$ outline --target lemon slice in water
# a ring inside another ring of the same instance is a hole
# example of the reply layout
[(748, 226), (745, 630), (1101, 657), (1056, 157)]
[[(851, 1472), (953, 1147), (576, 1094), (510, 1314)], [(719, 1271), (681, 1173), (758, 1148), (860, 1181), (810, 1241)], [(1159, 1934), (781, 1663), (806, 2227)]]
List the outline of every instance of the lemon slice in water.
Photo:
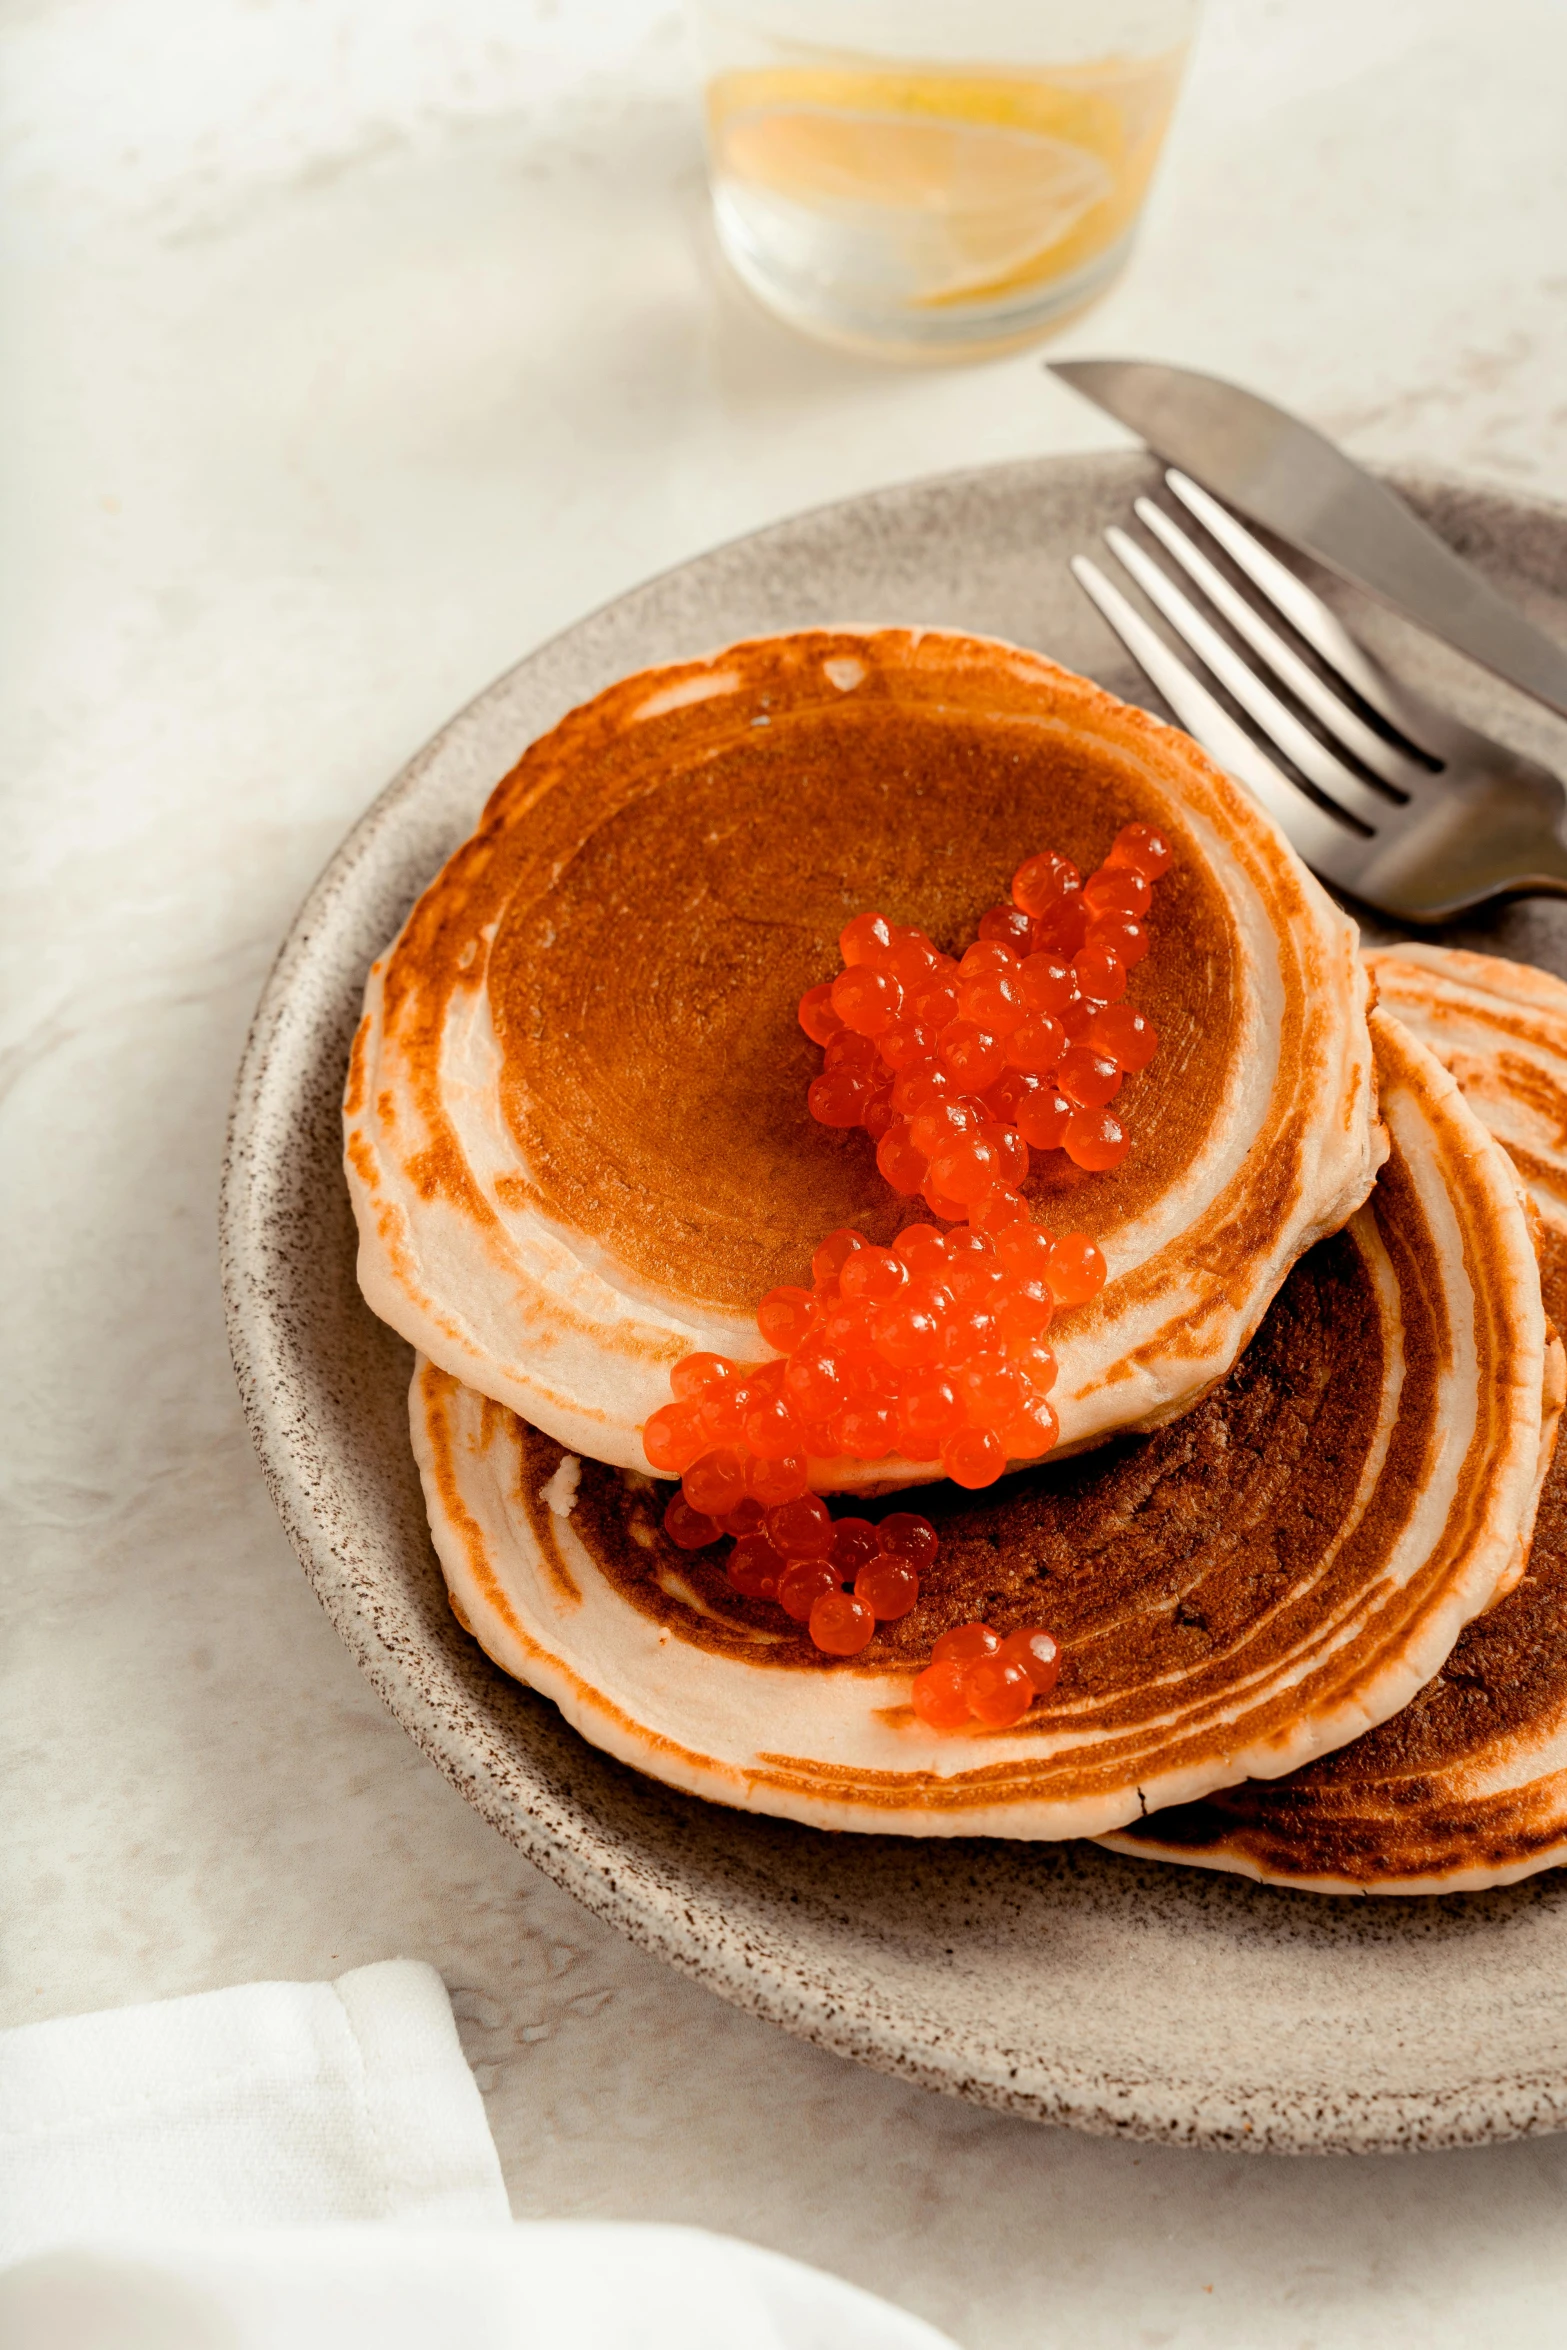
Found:
[(1102, 156), (1062, 138), (1023, 128), (798, 104), (749, 108), (730, 114), (721, 125), (720, 164), (727, 177), (744, 185), (747, 210), (764, 213), (768, 245), (802, 273), (821, 271), (883, 300), (911, 303), (945, 301), (1029, 274), (1030, 264), (1064, 240), (1088, 212), (1115, 192), (1115, 176)]

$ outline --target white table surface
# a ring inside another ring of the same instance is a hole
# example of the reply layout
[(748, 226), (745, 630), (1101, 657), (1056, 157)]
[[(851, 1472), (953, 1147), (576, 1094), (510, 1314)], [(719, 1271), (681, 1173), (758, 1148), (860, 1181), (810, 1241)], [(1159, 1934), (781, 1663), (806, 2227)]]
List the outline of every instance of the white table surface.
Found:
[[(229, 1378), (215, 1270), (215, 1195), (229, 1084), (263, 972), (304, 889), (365, 801), (453, 708), (543, 636), (660, 566), (802, 506), (916, 473), (1114, 438), (1026, 357), (944, 373), (889, 372), (794, 340), (726, 283), (708, 245), (695, 110), (679, 21), (656, 0), (19, 0), (4, 15), (5, 763), (3, 1133), (7, 1554), (4, 2019), (23, 2020), (270, 1975), (315, 1977), (398, 1952), (433, 1959), (453, 1989), (519, 2213), (695, 2220), (792, 2251), (905, 2301), (972, 2346), (1534, 2344), (1561, 2339), (1567, 2140), (1363, 2163), (1191, 2155), (1005, 2122), (839, 2062), (736, 2013), (615, 1938), (484, 1828), (385, 1715), (319, 1613), (264, 1495)], [(1557, 0), (1216, 0), (1139, 254), (1119, 288), (1059, 346), (1183, 358), (1276, 391), (1371, 456), (1430, 459), (1506, 485), (1567, 497), (1567, 13)]]

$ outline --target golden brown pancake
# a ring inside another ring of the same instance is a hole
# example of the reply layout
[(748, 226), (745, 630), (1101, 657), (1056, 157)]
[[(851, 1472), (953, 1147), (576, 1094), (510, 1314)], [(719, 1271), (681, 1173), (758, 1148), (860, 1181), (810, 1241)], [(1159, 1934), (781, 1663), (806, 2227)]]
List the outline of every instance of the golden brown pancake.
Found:
[[(660, 1527), (667, 1487), (579, 1457), (427, 1361), (415, 1373), (410, 1418), (437, 1550), (460, 1618), (502, 1667), (546, 1694), (588, 1739), (654, 1776), (701, 1795), (821, 1826), (916, 1834), (985, 1833), (1037, 1839), (1096, 1833), (1249, 1775), (1284, 1773), (1399, 1711), (1430, 1676), (1512, 1563), (1534, 1494), (1544, 1407), (1545, 1334), (1527, 1210), (1510, 1167), (1434, 1059), (1380, 1012), (1372, 1017), (1392, 1153), (1368, 1205), (1294, 1267), (1243, 1358), (1181, 1421), (1011, 1479), (980, 1497), (943, 1484), (920, 1497), (942, 1539), (916, 1609), (853, 1661), (828, 1659), (774, 1606), (733, 1593), (718, 1554), (677, 1551)], [(911, 1711), (909, 1688), (939, 1632), (979, 1615), (1001, 1633), (1036, 1622), (1056, 1632), (1065, 1658), (1058, 1691), (1011, 1730), (935, 1735)]]
[[(1547, 1448), (1551, 1455), (1522, 1575), (1504, 1577), (1501, 1596), (1466, 1628), (1447, 1661), (1404, 1711), (1332, 1756), (1282, 1781), (1244, 1784), (1197, 1804), (1166, 1811), (1110, 1840), (1122, 1851), (1232, 1870), (1274, 1883), (1331, 1893), (1443, 1894), (1509, 1883), (1567, 1859), (1567, 1450), (1556, 1451), (1554, 1416)], [(1506, 1143), (1541, 1210), (1538, 1240), (1545, 1310), (1556, 1329), (1567, 1331), (1567, 987), (1547, 974), (1497, 959), (1418, 943), (1368, 955), (1382, 997), (1442, 1059), (1488, 1127)]]
[[(1121, 1094), (1135, 1149), (1114, 1175), (1085, 1176), (1055, 1152), (1030, 1182), (1035, 1217), (1094, 1235), (1111, 1274), (1097, 1302), (1060, 1323), (1062, 1446), (1176, 1415), (1230, 1366), (1295, 1257), (1364, 1199), (1380, 1156), (1356, 935), (1255, 804), (1181, 735), (1035, 655), (969, 636), (887, 630), (800, 632), (628, 679), (572, 714), (526, 753), (371, 974), (345, 1102), (348, 1175), (361, 1230), (360, 1281), (373, 1308), (445, 1370), (592, 1458), (645, 1468), (640, 1427), (669, 1396), (669, 1368), (695, 1347), (761, 1359), (754, 1308), (770, 1286), (807, 1277), (811, 1249), (839, 1224), (888, 1239), (912, 1213), (879, 1176), (868, 1136), (814, 1124), (805, 1091), (821, 1060), (796, 1023), (800, 994), (836, 970), (840, 926), (871, 904), (961, 950), (1025, 853), (1050, 845), (1092, 868), (1126, 821), (1151, 821), (1173, 837), (1176, 863), (1157, 888), (1155, 945), (1132, 986), (1163, 1040), (1157, 1059)], [(812, 1465), (818, 1487), (906, 1483), (919, 1471), (890, 1461)]]

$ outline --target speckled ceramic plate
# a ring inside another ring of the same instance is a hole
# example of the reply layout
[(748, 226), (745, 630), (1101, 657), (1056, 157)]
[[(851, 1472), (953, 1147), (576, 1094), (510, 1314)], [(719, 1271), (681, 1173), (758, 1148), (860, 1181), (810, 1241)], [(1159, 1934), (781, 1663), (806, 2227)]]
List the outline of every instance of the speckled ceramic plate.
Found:
[[(1567, 1883), (1554, 1872), (1501, 1892), (1423, 1902), (1329, 1900), (1116, 1857), (1092, 1847), (840, 1837), (710, 1807), (640, 1778), (576, 1738), (550, 1705), (502, 1676), (454, 1622), (431, 1547), (406, 1427), (409, 1351), (362, 1304), (354, 1279), (354, 1233), (340, 1165), (339, 1094), (367, 967), (525, 743), (578, 701), (638, 665), (695, 655), (745, 633), (840, 621), (925, 622), (987, 631), (1040, 648), (1134, 699), (1142, 686), (1065, 569), (1156, 475), (1144, 458), (1114, 456), (1016, 464), (899, 487), (807, 515), (683, 565), (570, 629), (502, 678), (423, 750), (356, 827), (303, 908), (264, 993), (239, 1079), (223, 1208), (226, 1292), (237, 1375), (272, 1494), (319, 1597), (353, 1654), (412, 1738), (490, 1822), (587, 1906), (724, 1996), (836, 2052), (1003, 2110), (1097, 2130), (1197, 2144), (1287, 2151), (1382, 2150), (1470, 2143), (1567, 2126)], [(1567, 513), (1427, 480), (1401, 483), (1430, 521), (1541, 622), (1567, 640)], [(1567, 770), (1567, 730), (1362, 606), (1350, 616), (1426, 688)], [(1567, 909), (1540, 903), (1503, 910), (1461, 937), (1567, 971)]]

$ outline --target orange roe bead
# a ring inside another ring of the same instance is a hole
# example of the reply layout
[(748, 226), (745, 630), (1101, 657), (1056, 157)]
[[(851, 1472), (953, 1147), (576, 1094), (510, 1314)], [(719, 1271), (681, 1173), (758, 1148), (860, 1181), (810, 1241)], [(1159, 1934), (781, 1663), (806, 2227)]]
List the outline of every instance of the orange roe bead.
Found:
[(1008, 1349), (1042, 1338), (1050, 1327), (1054, 1311), (1054, 1298), (1045, 1280), (1021, 1281), (1007, 1291), (997, 1309), (998, 1330)]
[(791, 1357), (785, 1374), (785, 1393), (792, 1407), (805, 1422), (827, 1421), (846, 1401), (842, 1369), (839, 1359), (824, 1349), (809, 1342)]
[(1032, 1150), (1044, 1152), (1062, 1147), (1068, 1122), (1075, 1106), (1054, 1086), (1049, 1086), (1019, 1103), (1016, 1115), (1017, 1129)]
[(891, 973), (863, 964), (844, 970), (832, 983), (832, 1004), (848, 1028), (863, 1036), (873, 1038), (898, 1021), (903, 1007), (904, 988)]
[(1036, 923), (1034, 931), (1034, 951), (1062, 954), (1069, 960), (1085, 942), (1086, 932), (1091, 916), (1079, 893), (1067, 898)]
[(739, 1445), (742, 1441), (746, 1416), (759, 1399), (753, 1392), (749, 1381), (737, 1380), (713, 1388), (694, 1402), (693, 1407), (708, 1450), (718, 1447)]
[(946, 1239), (934, 1226), (917, 1223), (904, 1228), (894, 1243), (894, 1248), (913, 1273), (928, 1273), (947, 1261)]
[(1004, 1038), (1022, 1022), (1027, 1013), (1016, 980), (1003, 973), (983, 972), (971, 979), (965, 978), (958, 995), (958, 1020)]
[(938, 1030), (956, 1015), (958, 996), (956, 966), (949, 975), (934, 976), (925, 986), (916, 988), (912, 996), (912, 1016), (920, 1026)]
[(837, 1450), (850, 1458), (867, 1461), (884, 1460), (897, 1449), (898, 1420), (896, 1408), (890, 1405), (852, 1404), (839, 1413), (832, 1424)]
[(969, 1428), (949, 1439), (943, 1446), (941, 1456), (944, 1469), (949, 1478), (968, 1489), (980, 1489), (992, 1483), (1000, 1476), (1006, 1465), (1006, 1454), (998, 1438), (989, 1430)]
[(999, 1351), (979, 1352), (962, 1368), (956, 1381), (971, 1425), (984, 1429), (997, 1429), (1022, 1413), (1029, 1396), (1025, 1381)]
[(860, 1121), (872, 1141), (878, 1145), (893, 1125), (900, 1122), (892, 1101), (892, 1084), (888, 1080), (876, 1089), (866, 1104)]
[(921, 1194), (929, 1211), (949, 1223), (963, 1223), (967, 1217), (968, 1209), (966, 1203), (953, 1200), (928, 1183)]
[(957, 1137), (978, 1131), (983, 1122), (983, 1113), (970, 1097), (948, 1094), (919, 1112), (910, 1120), (910, 1135), (915, 1145), (931, 1160), (951, 1148)]
[[(756, 1501), (764, 1510), (778, 1506), (808, 1491), (807, 1461), (803, 1452), (770, 1462), (757, 1455), (749, 1456), (746, 1463), (746, 1481), (747, 1497)], [(817, 1451), (810, 1443), (810, 1427), (802, 1427), (802, 1440), (807, 1450)]]
[(752, 1533), (744, 1537), (736, 1543), (727, 1563), (728, 1579), (735, 1590), (745, 1597), (776, 1600), (783, 1576), (788, 1570), (788, 1563), (762, 1533)]
[(1120, 830), (1105, 862), (1107, 866), (1128, 866), (1151, 882), (1161, 878), (1173, 859), (1173, 848), (1166, 837), (1151, 827), (1132, 822)]
[(1109, 944), (1085, 944), (1073, 958), (1072, 969), (1082, 995), (1099, 1003), (1115, 1003), (1125, 994), (1127, 983), (1126, 967)]
[(869, 1608), (877, 1621), (897, 1621), (910, 1612), (918, 1600), (920, 1587), (918, 1574), (912, 1565), (899, 1558), (883, 1557), (863, 1567), (855, 1577), (854, 1596)]
[(1148, 925), (1129, 916), (1104, 915), (1091, 922), (1085, 935), (1084, 946), (1107, 947), (1114, 951), (1125, 969), (1129, 971), (1145, 957), (1152, 943), (1152, 931)]
[(1042, 1627), (1022, 1627), (1007, 1635), (1002, 1641), (997, 1656), (1007, 1662), (1020, 1666), (1030, 1680), (1035, 1694), (1046, 1695), (1054, 1688), (1060, 1672), (1060, 1649), (1055, 1637)]
[(1022, 1373), (1032, 1389), (1039, 1395), (1047, 1395), (1056, 1383), (1059, 1365), (1053, 1350), (1042, 1340), (1030, 1340), (1009, 1346), (1009, 1358)]
[(972, 1228), (993, 1234), (1020, 1220), (1026, 1220), (1028, 1211), (1026, 1203), (1019, 1194), (1003, 1183), (999, 1183), (981, 1200), (969, 1208), (969, 1221)]
[(938, 1193), (966, 1204), (981, 1199), (1000, 1178), (1002, 1172), (999, 1154), (988, 1140), (978, 1132), (957, 1135), (948, 1147), (930, 1162), (929, 1183)]
[(1092, 917), (1113, 913), (1127, 915), (1140, 920), (1147, 914), (1152, 902), (1152, 886), (1144, 877), (1129, 867), (1108, 867), (1100, 869), (1084, 886), (1083, 900)]
[(927, 1727), (940, 1732), (954, 1731), (967, 1726), (971, 1716), (965, 1685), (966, 1668), (961, 1662), (934, 1663), (915, 1676), (911, 1690), (911, 1705), (916, 1715)]
[(990, 1351), (994, 1346), (998, 1335), (995, 1314), (987, 1305), (975, 1303), (959, 1303), (943, 1322), (942, 1364), (950, 1371), (957, 1372), (978, 1354)]
[(927, 987), (937, 976), (944, 960), (923, 932), (915, 931), (895, 932), (894, 943), (883, 959), (881, 966), (891, 972), (904, 987), (906, 992)]
[(809, 1613), (808, 1626), (812, 1642), (827, 1654), (843, 1657), (857, 1654), (865, 1648), (875, 1632), (876, 1617), (870, 1605), (858, 1596), (835, 1588), (818, 1598)]
[(748, 1491), (746, 1497), (718, 1521), (722, 1532), (737, 1538), (757, 1531), (762, 1525), (763, 1507)]
[(870, 1247), (853, 1253), (845, 1260), (840, 1276), (841, 1295), (848, 1300), (868, 1300), (879, 1303), (896, 1296), (909, 1281), (908, 1268), (893, 1250)]
[(1027, 1178), (1030, 1162), (1028, 1147), (1015, 1127), (1007, 1123), (990, 1127), (985, 1137), (995, 1152), (999, 1163), (999, 1179), (1002, 1185), (1012, 1187), (1019, 1185)]
[(941, 1062), (951, 1075), (967, 1088), (978, 1091), (993, 1083), (1005, 1065), (1004, 1047), (998, 1035), (960, 1018), (949, 1023), (940, 1033), (938, 1051)]
[(880, 1554), (881, 1545), (877, 1528), (866, 1519), (851, 1516), (835, 1519), (830, 1562), (843, 1580), (849, 1580)]
[(972, 1716), (988, 1728), (1008, 1728), (1019, 1722), (1032, 1704), (1035, 1693), (1032, 1681), (1021, 1664), (996, 1654), (979, 1659), (967, 1668), (964, 1677), (964, 1689)]
[(1029, 915), (1015, 905), (996, 905), (981, 915), (978, 926), (978, 940), (982, 943), (1000, 943), (1008, 945), (1020, 956), (1027, 954), (1030, 948), (1032, 924)]
[(852, 1068), (876, 1082), (883, 1076), (877, 1041), (845, 1027), (828, 1042), (823, 1051), (824, 1071)]
[(1095, 1014), (1090, 1025), (1088, 1041), (1094, 1049), (1116, 1060), (1127, 1073), (1135, 1073), (1147, 1067), (1158, 1050), (1158, 1036), (1145, 1015), (1126, 1003), (1108, 1004)]
[(692, 1551), (707, 1547), (721, 1538), (722, 1529), (714, 1517), (693, 1510), (682, 1492), (676, 1492), (666, 1508), (663, 1520), (664, 1530), (680, 1549)]
[(911, 1292), (887, 1305), (878, 1313), (872, 1325), (872, 1340), (878, 1354), (897, 1371), (914, 1371), (940, 1362), (943, 1346), (943, 1319), (929, 1296), (912, 1287)]
[(1063, 1008), (1058, 1016), (1070, 1046), (1085, 1041), (1094, 1012), (1098, 1008), (1077, 992)]
[(934, 1056), (941, 1023), (924, 1023), (904, 1017), (880, 1033), (874, 1041), (884, 1066), (895, 1074)]
[(686, 1469), (682, 1478), (682, 1491), (693, 1510), (718, 1518), (735, 1507), (746, 1495), (746, 1463), (741, 1453), (737, 1448), (726, 1447), (709, 1450)]
[(918, 1064), (900, 1073), (894, 1083), (893, 1096), (894, 1106), (903, 1114), (913, 1119), (957, 1092), (955, 1082), (939, 1061), (933, 1058), (929, 1063)]
[(705, 1440), (696, 1411), (689, 1404), (675, 1403), (660, 1408), (650, 1415), (642, 1430), (643, 1447), (650, 1465), (660, 1474), (682, 1475), (705, 1449)]
[(1065, 1307), (1086, 1303), (1099, 1293), (1106, 1279), (1105, 1261), (1098, 1247), (1086, 1234), (1074, 1231), (1054, 1241), (1049, 1262), (1048, 1279), (1058, 1303)]
[(1045, 1277), (1054, 1243), (1053, 1235), (1043, 1226), (1030, 1225), (1022, 1229), (1011, 1230), (997, 1239), (996, 1247), (998, 1259), (1012, 1277), (1023, 1281)]
[(784, 1460), (798, 1456), (803, 1439), (800, 1423), (788, 1404), (781, 1397), (766, 1401), (747, 1415), (744, 1424), (744, 1442), (749, 1451), (762, 1460)]
[(864, 1235), (850, 1226), (836, 1229), (821, 1242), (813, 1253), (811, 1264), (813, 1279), (819, 1286), (838, 1278), (844, 1263), (850, 1254), (871, 1245)]
[(757, 1313), (758, 1326), (764, 1340), (783, 1354), (792, 1353), (808, 1334), (816, 1318), (815, 1302), (810, 1292), (796, 1285), (785, 1285), (770, 1290), (762, 1300)]
[(883, 1554), (904, 1560), (923, 1572), (933, 1563), (939, 1548), (939, 1540), (935, 1526), (922, 1514), (911, 1512), (894, 1512), (884, 1518), (878, 1530), (878, 1537)]
[(768, 1512), (765, 1520), (768, 1537), (783, 1555), (790, 1558), (825, 1558), (832, 1548), (833, 1524), (828, 1506), (815, 1495), (804, 1495)]
[(894, 943), (893, 929), (886, 917), (877, 912), (868, 910), (853, 917), (839, 934), (840, 957), (847, 967), (879, 964), (891, 953)]
[(888, 1127), (877, 1145), (877, 1166), (884, 1179), (899, 1196), (913, 1197), (922, 1191), (928, 1178), (928, 1163), (924, 1155), (913, 1142), (908, 1122), (900, 1119)]
[(1038, 1459), (1053, 1448), (1059, 1438), (1059, 1422), (1053, 1407), (1042, 1397), (1035, 1396), (997, 1430), (1008, 1458), (1020, 1460)]
[(813, 1080), (807, 1090), (807, 1107), (812, 1118), (828, 1127), (845, 1128), (859, 1125), (875, 1088), (866, 1074), (852, 1067), (840, 1067), (825, 1072)]
[(777, 1601), (794, 1621), (806, 1624), (818, 1599), (840, 1590), (836, 1571), (824, 1558), (790, 1562), (777, 1584)]
[(965, 1668), (981, 1658), (995, 1654), (1001, 1646), (1000, 1636), (990, 1627), (981, 1621), (974, 1620), (940, 1634), (932, 1646), (932, 1662), (940, 1664), (950, 1663)]
[(673, 1368), (670, 1375), (673, 1393), (678, 1401), (696, 1401), (704, 1398), (712, 1391), (740, 1378), (739, 1366), (730, 1359), (712, 1352), (698, 1351), (683, 1357)]
[(1073, 1045), (1062, 1057), (1057, 1074), (1061, 1091), (1080, 1109), (1102, 1109), (1120, 1088), (1123, 1074), (1118, 1063), (1085, 1044)]
[(1070, 961), (1054, 953), (1042, 951), (1030, 954), (1020, 967), (1017, 983), (1025, 1008), (1032, 1014), (1058, 1014), (1076, 993), (1076, 983)]
[(1023, 1021), (1008, 1034), (1005, 1041), (1005, 1060), (1012, 1069), (1041, 1073), (1054, 1071), (1067, 1044), (1066, 1032), (1058, 1018), (1045, 1014), (1034, 1014)]
[(1042, 916), (1065, 897), (1080, 888), (1080, 875), (1077, 867), (1068, 859), (1052, 851), (1045, 851), (1027, 859), (1017, 870), (1011, 883), (1014, 905), (1032, 917)]
[(832, 1005), (832, 982), (825, 982), (808, 990), (801, 999), (798, 1010), (799, 1024), (807, 1036), (816, 1044), (825, 1046), (843, 1029), (843, 1021)]
[(908, 1457), (913, 1461), (938, 1460), (942, 1442), (966, 1424), (966, 1409), (954, 1383), (946, 1377), (926, 1378), (906, 1389), (899, 1403), (900, 1440)]
[(1076, 1111), (1068, 1123), (1063, 1146), (1072, 1162), (1088, 1172), (1108, 1172), (1120, 1164), (1130, 1148), (1130, 1136), (1107, 1108), (1084, 1108)]

